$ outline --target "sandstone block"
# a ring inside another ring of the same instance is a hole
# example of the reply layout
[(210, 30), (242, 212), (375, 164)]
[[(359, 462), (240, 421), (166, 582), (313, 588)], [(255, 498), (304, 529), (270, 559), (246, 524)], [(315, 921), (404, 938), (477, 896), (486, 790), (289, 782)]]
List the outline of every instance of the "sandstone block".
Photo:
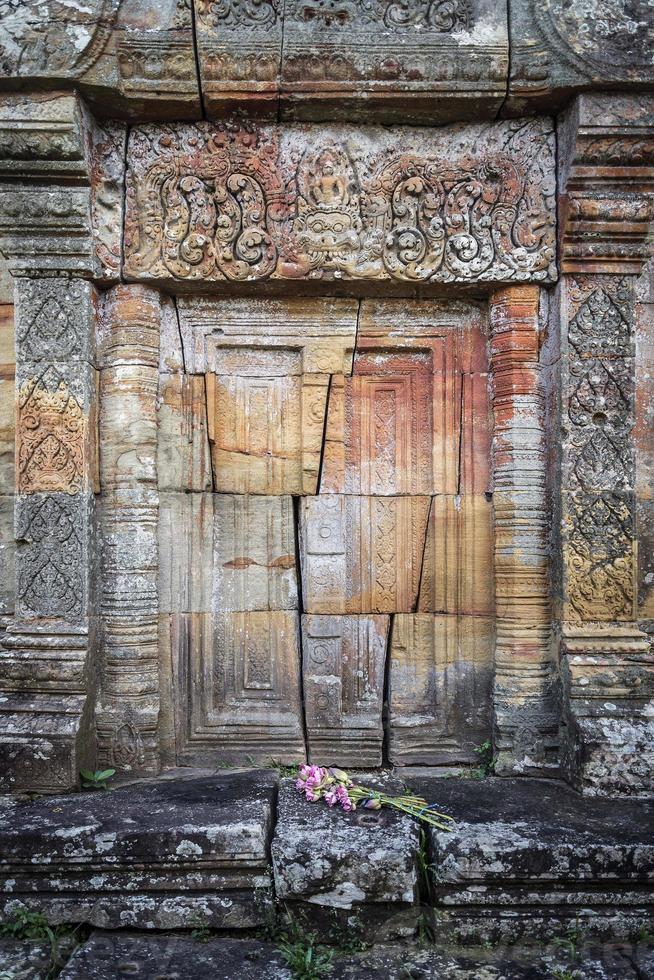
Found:
[(207, 403), (204, 377), (181, 374), (160, 374), (159, 379), (159, 388), (157, 404), (157, 476), (159, 489), (171, 491), (212, 491), (212, 478), (207, 425)]
[(493, 616), (495, 611), (493, 513), (492, 504), (483, 496), (437, 496), (432, 499), (426, 538), (418, 609), (422, 612), (431, 612)]
[(567, 4), (557, 0), (548, 0), (536, 6), (528, 0), (520, 0), (511, 8), (510, 25), (511, 63), (508, 110), (515, 115), (561, 106), (575, 90), (611, 87), (636, 90), (653, 81), (654, 75), (650, 54), (651, 42), (651, 27), (646, 6), (641, 3), (629, 4), (621, 0), (611, 0), (600, 5)]
[(354, 4), (334, 10), (303, 4), (285, 5), (281, 83), (282, 112), (292, 117), (306, 119), (345, 118), (366, 121), (438, 123), (469, 118), (493, 118), (501, 103), (508, 69), (507, 25), (504, 11), (486, 0), (426, 7), (415, 1), (400, 6), (380, 0), (367, 4)]
[(301, 762), (305, 759), (300, 685), (299, 619), (296, 612), (261, 611), (217, 614), (184, 614), (171, 616), (167, 624), (164, 620), (161, 638), (163, 659), (171, 664), (172, 688), (175, 693), (175, 732), (177, 763), (183, 765), (240, 764), (248, 756), (262, 763), (277, 759), (287, 762)]
[(302, 617), (302, 670), (309, 757), (312, 763), (361, 767), (382, 765), (382, 711), (384, 692), (384, 676), (389, 616), (322, 616), (308, 615)]
[(475, 749), (490, 737), (491, 725), (491, 703), (494, 651), (494, 624), (491, 618), (479, 616), (432, 615), (423, 613), (415, 615), (399, 615), (394, 618), (390, 651), (389, 724), (389, 759), (395, 765), (437, 765), (476, 762)]
[[(113, 980), (119, 971), (127, 964), (133, 965), (144, 980), (152, 980), (164, 971), (170, 975), (184, 976), (188, 980), (202, 980), (210, 976), (217, 980), (226, 980), (237, 975), (242, 980), (291, 980), (292, 973), (285, 966), (280, 952), (274, 945), (250, 939), (216, 938), (201, 942), (189, 935), (173, 935), (109, 933), (92, 933), (89, 940), (77, 949), (61, 974), (63, 980), (82, 980), (91, 976), (96, 980)], [(206, 921), (199, 912), (199, 921)]]
[(213, 607), (216, 612), (229, 612), (294, 609), (298, 608), (295, 529), (293, 503), (290, 497), (267, 497), (218, 494), (214, 498), (214, 556)]
[(213, 547), (214, 509), (214, 496), (210, 493), (184, 493), (162, 492), (160, 496), (158, 534), (159, 538), (159, 608), (162, 613), (179, 612), (211, 612), (214, 559)]
[(386, 911), (387, 918), (412, 909), (416, 899), (418, 883), (415, 862), (419, 839), (418, 827), (410, 818), (389, 809), (376, 812), (357, 811), (345, 814), (339, 808), (331, 810), (324, 805), (308, 803), (299, 797), (291, 781), (286, 779), (280, 787), (277, 823), (271, 847), (276, 893), (282, 901), (304, 901), (327, 909), (368, 910), (375, 905)]
[(302, 498), (300, 508), (300, 539), (304, 608), (311, 614), (413, 612), (417, 601), (425, 537), (430, 501), (428, 497), (365, 497), (337, 495)]
[(489, 487), (490, 423), (484, 326), (479, 310), (473, 305), (417, 302), (363, 301), (352, 377), (333, 377), (330, 391), (321, 492), (376, 494), (422, 494), (484, 491)]
[(89, 797), (76, 795), (40, 800), (1, 825), (0, 889), (2, 909), (7, 918), (18, 903), (44, 912), (50, 922), (85, 922), (104, 928), (139, 927), (149, 929), (195, 927), (199, 915), (207, 926), (245, 928), (257, 925), (262, 917), (255, 900), (255, 887), (268, 885), (267, 867), (276, 775), (266, 771), (229, 774), (144, 783)]
[(356, 329), (357, 304), (349, 300), (269, 300), (253, 304), (247, 300), (222, 300), (180, 301), (180, 318), (187, 370), (205, 372), (208, 429), (212, 452), (215, 488), (220, 492), (267, 494), (299, 494), (316, 492), (321, 455), (327, 394), (330, 374), (350, 370)]

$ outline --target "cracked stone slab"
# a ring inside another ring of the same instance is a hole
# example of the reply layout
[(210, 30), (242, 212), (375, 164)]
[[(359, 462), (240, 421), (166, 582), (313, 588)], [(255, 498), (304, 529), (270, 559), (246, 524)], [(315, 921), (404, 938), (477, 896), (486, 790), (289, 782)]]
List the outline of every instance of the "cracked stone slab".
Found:
[(277, 824), (272, 844), (273, 871), (277, 896), (283, 900), (299, 900), (327, 909), (348, 910), (378, 904), (387, 905), (390, 914), (412, 909), (417, 899), (418, 878), (415, 860), (419, 845), (419, 829), (410, 818), (389, 809), (374, 812), (361, 809), (350, 813), (318, 803), (310, 804), (300, 797), (291, 780), (284, 780), (280, 787)]
[(60, 976), (60, 980), (112, 980), (120, 976), (136, 975), (141, 980), (160, 980), (164, 977), (183, 977), (187, 980), (230, 980), (237, 976), (242, 980), (290, 980), (292, 974), (285, 966), (279, 951), (272, 945), (256, 941), (221, 938), (203, 942), (186, 935), (117, 934), (94, 932), (87, 943), (79, 947)]
[(258, 924), (262, 916), (255, 899), (255, 888), (268, 886), (269, 848), (276, 774), (265, 770), (196, 777), (177, 781), (146, 782), (105, 793), (52, 797), (16, 807), (0, 827), (0, 906), (7, 917), (18, 904), (44, 911), (52, 922), (81, 921), (105, 928), (121, 927), (172, 928), (197, 925), (198, 919), (210, 926), (245, 927)]
[(456, 820), (452, 834), (430, 829), (431, 861), (433, 865), (435, 903), (447, 930), (451, 927), (459, 938), (518, 938), (525, 926), (530, 934), (553, 935), (574, 927), (577, 917), (588, 934), (625, 936), (640, 928), (650, 928), (654, 920), (654, 890), (651, 885), (654, 868), (654, 801), (587, 800), (559, 781), (529, 779), (438, 779), (429, 775), (404, 776), (413, 791), (434, 802)]

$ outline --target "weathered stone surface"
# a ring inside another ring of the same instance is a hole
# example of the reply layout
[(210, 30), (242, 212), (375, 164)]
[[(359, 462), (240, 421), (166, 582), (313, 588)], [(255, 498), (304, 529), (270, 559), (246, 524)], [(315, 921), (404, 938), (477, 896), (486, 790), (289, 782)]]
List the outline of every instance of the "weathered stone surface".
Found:
[(158, 678), (158, 579), (157, 404), (160, 308), (159, 296), (146, 289), (120, 285), (104, 295), (98, 350), (101, 367), (100, 398), (100, 429), (102, 448), (100, 471), (102, 548), (100, 610), (102, 622), (102, 679), (95, 713), (100, 763), (125, 771), (158, 772), (159, 762), (156, 726), (159, 709)]
[(278, 818), (272, 843), (272, 855), (276, 895), (284, 901), (301, 901), (326, 908), (365, 911), (371, 906), (380, 905), (388, 920), (399, 913), (417, 911), (416, 903), (418, 882), (416, 864), (419, 835), (417, 824), (404, 815), (392, 810), (344, 812), (339, 808), (331, 810), (322, 804), (311, 804), (301, 799), (290, 780), (284, 780), (279, 789)]
[(169, 935), (93, 933), (88, 941), (77, 950), (61, 974), (62, 980), (112, 980), (125, 973), (134, 972), (143, 980), (152, 980), (163, 975), (183, 977), (187, 980), (203, 980), (209, 976), (217, 980), (230, 980), (237, 976), (243, 980), (291, 980), (292, 975), (275, 946), (257, 941), (220, 938), (201, 942), (187, 935)]
[(253, 304), (245, 300), (200, 300), (180, 301), (180, 325), (187, 371), (205, 373), (208, 429), (212, 452), (215, 489), (220, 492), (266, 494), (316, 493), (321, 456), (326, 405), (330, 375), (351, 370), (357, 319), (357, 303), (349, 300), (269, 300)]
[(511, 58), (508, 109), (511, 114), (519, 115), (530, 111), (561, 107), (572, 92), (592, 88), (641, 89), (654, 81), (654, 68), (651, 57), (651, 11), (643, 0), (630, 3), (625, 0), (611, 0), (607, 2), (565, 3), (560, 0), (549, 0), (536, 4), (528, 0), (519, 0), (511, 6), (509, 22)]
[(532, 942), (529, 937), (518, 944), (466, 948), (454, 945), (449, 947), (438, 940), (436, 945), (426, 944), (396, 945), (375, 943), (370, 950), (337, 960), (333, 966), (339, 977), (355, 980), (384, 976), (394, 980), (404, 980), (408, 975), (433, 980), (498, 980), (551, 980), (556, 977), (589, 980), (637, 980), (646, 974), (653, 954), (651, 944), (630, 942), (597, 944), (582, 941), (578, 944), (576, 957), (566, 950), (565, 937), (561, 935), (561, 945)]
[(609, 93), (591, 93), (578, 96), (561, 119), (559, 126), (559, 184), (562, 204), (560, 233), (562, 271), (574, 273), (598, 273), (639, 274), (644, 260), (652, 256), (653, 246), (650, 231), (654, 207), (654, 93), (626, 95)]
[(74, 2), (62, 13), (54, 1), (44, 5), (29, 1), (12, 9), (6, 16), (0, 46), (0, 61), (3, 77), (17, 79), (36, 88), (76, 85), (97, 109), (111, 115), (175, 118), (193, 118), (201, 113), (193, 43), (191, 5), (140, 0), (124, 4), (118, 0), (93, 0), (89, 3)]
[(381, 766), (383, 736), (382, 719), (385, 667), (389, 616), (326, 616), (304, 615), (302, 619), (302, 672), (309, 758), (312, 763), (362, 767)]
[[(41, 272), (46, 270), (115, 281), (120, 276), (121, 232), (123, 213), (124, 129), (114, 123), (103, 129), (92, 119), (77, 95), (60, 93), (26, 95), (11, 93), (0, 93), (0, 238), (11, 272)], [(8, 18), (10, 24), (21, 15), (15, 10), (15, 16)], [(16, 175), (23, 177), (23, 183), (16, 185)], [(65, 24), (66, 18), (57, 17), (55, 22)]]
[(419, 614), (415, 615), (398, 615), (394, 618), (390, 650), (389, 709), (389, 759), (393, 765), (437, 765), (476, 762), (475, 750), (490, 736), (494, 645), (494, 625), (492, 619), (478, 615), (463, 616)]
[(493, 514), (492, 505), (485, 496), (437, 496), (432, 499), (426, 537), (418, 606), (419, 612), (430, 612), (487, 616), (493, 616), (495, 609), (493, 548)]
[(164, 374), (159, 376), (159, 389), (157, 405), (157, 473), (159, 490), (200, 492), (212, 490), (212, 477), (207, 424), (207, 396), (204, 377), (181, 374)]
[(52, 965), (52, 952), (49, 941), (0, 939), (0, 974), (12, 980), (46, 980)]
[(160, 496), (159, 513), (159, 583), (158, 588), (159, 608), (162, 613), (179, 612), (211, 612), (212, 598), (214, 563), (214, 509), (216, 498), (212, 493), (180, 493), (162, 492)]
[(300, 508), (300, 548), (304, 609), (311, 614), (414, 612), (417, 600), (430, 501), (429, 497), (365, 497), (338, 495), (303, 497)]
[[(125, 232), (125, 273), (130, 278), (153, 282), (248, 281), (274, 279), (398, 280), (407, 282), (550, 281), (555, 276), (552, 135), (547, 119), (440, 131), (437, 140), (423, 130), (399, 133), (388, 130), (312, 127), (266, 127), (199, 124), (192, 127), (136, 127), (131, 131), (128, 150), (127, 209)], [(179, 222), (178, 213), (185, 216), (169, 241), (163, 229)], [(207, 193), (204, 181), (216, 181), (214, 192)]]
[(471, 780), (407, 777), (410, 788), (436, 803), (455, 818), (457, 828), (451, 833), (430, 830), (432, 859), (437, 869), (433, 887), (437, 907), (446, 913), (440, 918), (442, 938), (453, 933), (472, 941), (486, 937), (495, 941), (512, 937), (563, 934), (566, 919), (584, 935), (619, 936), (651, 923), (653, 911), (651, 881), (654, 856), (651, 802), (585, 800), (564, 784), (554, 781), (497, 779)]
[(292, 497), (263, 497), (219, 494), (214, 496), (214, 555), (213, 608), (217, 612), (298, 609), (295, 529)]
[(256, 902), (255, 889), (269, 885), (268, 862), (276, 774), (264, 770), (256, 774), (250, 772), (145, 783), (106, 793), (57, 797), (17, 807), (0, 826), (0, 887), (3, 912), (7, 917), (18, 904), (44, 911), (51, 922), (86, 922), (104, 928), (132, 927), (152, 929), (204, 926), (245, 928), (260, 924), (262, 913)]
[(240, 764), (247, 758), (266, 765), (273, 758), (289, 763), (303, 761), (305, 757), (300, 681), (299, 615), (292, 611), (177, 614), (162, 618), (160, 644), (165, 686), (174, 700), (174, 719), (168, 724), (175, 729), (168, 737), (174, 741), (177, 762), (181, 765)]
[(634, 427), (636, 518), (638, 541), (638, 616), (643, 626), (654, 619), (654, 263), (650, 260), (644, 269), (636, 287), (635, 325), (635, 386)]
[(482, 493), (489, 489), (490, 421), (487, 376), (486, 326), (479, 307), (461, 303), (377, 301), (365, 300), (361, 303), (356, 353), (351, 377), (333, 377), (331, 385), (320, 492), (387, 494)]
[(540, 291), (528, 285), (502, 289), (491, 296), (489, 314), (491, 332), (490, 349), (494, 420), (493, 444), (496, 640), (494, 698), (494, 738), (497, 772), (540, 773), (558, 769), (558, 716), (554, 688), (554, 667), (552, 654), (549, 566), (549, 522), (546, 482), (545, 402), (539, 351), (541, 340)]
[(414, 0), (403, 4), (379, 0), (372, 3), (353, 2), (330, 9), (317, 4), (293, 3), (284, 6), (283, 47), (281, 70), (281, 113), (301, 119), (346, 118), (350, 120), (440, 124), (454, 120), (494, 118), (504, 96), (508, 64), (507, 28), (504, 10), (486, 0), (425, 5)]

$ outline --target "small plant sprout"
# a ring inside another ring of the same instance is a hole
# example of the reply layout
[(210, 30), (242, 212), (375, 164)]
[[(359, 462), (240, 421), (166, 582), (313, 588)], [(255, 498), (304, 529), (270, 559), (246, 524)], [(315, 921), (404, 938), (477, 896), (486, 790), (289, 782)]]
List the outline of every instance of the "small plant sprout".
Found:
[(112, 768), (100, 770), (80, 770), (82, 789), (87, 790), (105, 790), (108, 788), (107, 781), (115, 774), (116, 770)]

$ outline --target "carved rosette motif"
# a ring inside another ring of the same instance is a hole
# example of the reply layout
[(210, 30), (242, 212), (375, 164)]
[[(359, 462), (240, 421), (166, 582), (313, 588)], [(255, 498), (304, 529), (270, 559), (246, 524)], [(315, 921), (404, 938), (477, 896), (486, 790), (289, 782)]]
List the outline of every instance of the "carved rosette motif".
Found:
[(633, 286), (628, 276), (570, 276), (566, 282), (568, 355), (564, 367), (564, 418), (563, 463), (564, 483), (563, 528), (566, 545), (565, 570), (567, 585), (568, 618), (573, 621), (616, 620), (632, 619), (634, 600), (634, 454), (632, 432), (634, 421)]
[(130, 136), (126, 231), (126, 271), (130, 277), (151, 281), (254, 280), (273, 278), (395, 279), (404, 281), (551, 280), (554, 276), (554, 169), (550, 123), (545, 120), (467, 127), (435, 141), (417, 129), (399, 137), (391, 132), (340, 127), (329, 130), (204, 124), (135, 129)]

